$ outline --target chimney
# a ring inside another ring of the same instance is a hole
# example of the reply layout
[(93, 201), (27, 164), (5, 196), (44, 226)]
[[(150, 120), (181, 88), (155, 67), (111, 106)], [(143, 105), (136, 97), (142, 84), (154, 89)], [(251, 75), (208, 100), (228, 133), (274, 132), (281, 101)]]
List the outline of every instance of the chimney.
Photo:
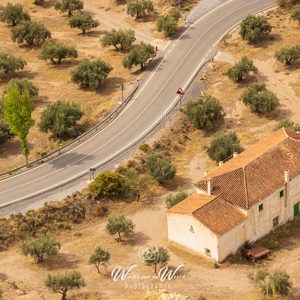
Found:
[(290, 177), (289, 170), (287, 169), (285, 170), (284, 171), (284, 178), (286, 183), (289, 183)]
[(208, 172), (206, 171), (205, 170), (203, 175), (204, 177), (208, 175)]
[(212, 192), (211, 185), (211, 179), (209, 179), (211, 178), (207, 179), (207, 191), (208, 195), (211, 195), (211, 190)]
[(237, 157), (238, 155), (237, 151), (236, 153), (235, 151), (233, 154), (233, 157)]
[(219, 161), (218, 164), (220, 166), (224, 165), (223, 164), (223, 161)]

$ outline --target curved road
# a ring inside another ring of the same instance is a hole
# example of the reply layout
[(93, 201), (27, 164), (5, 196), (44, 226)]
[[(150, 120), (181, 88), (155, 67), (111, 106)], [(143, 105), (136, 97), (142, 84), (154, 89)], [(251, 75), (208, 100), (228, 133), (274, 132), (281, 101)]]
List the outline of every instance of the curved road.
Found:
[(274, 4), (274, 0), (222, 0), (218, 6), (203, 16), (195, 23), (170, 47), (162, 61), (146, 80), (124, 111), (109, 125), (90, 139), (63, 155), (45, 164), (26, 172), (4, 180), (0, 181), (0, 207), (6, 206), (10, 203), (24, 200), (54, 188), (81, 176), (91, 167), (98, 166), (112, 158), (149, 132), (171, 108), (177, 100), (175, 92), (178, 87), (186, 87), (195, 74), (199, 66), (212, 56), (212, 51), (225, 33), (240, 22), (245, 16), (268, 8)]

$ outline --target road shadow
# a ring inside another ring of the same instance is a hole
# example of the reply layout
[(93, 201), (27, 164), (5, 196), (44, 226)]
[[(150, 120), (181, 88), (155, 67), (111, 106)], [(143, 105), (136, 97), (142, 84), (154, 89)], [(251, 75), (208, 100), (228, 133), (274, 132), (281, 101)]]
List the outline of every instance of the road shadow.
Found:
[(58, 169), (66, 168), (66, 167), (74, 165), (80, 165), (88, 161), (91, 161), (95, 159), (95, 156), (93, 155), (89, 155), (89, 156), (82, 154), (71, 152), (73, 153), (67, 153), (60, 157), (56, 159), (49, 162), (49, 163), (53, 168)]

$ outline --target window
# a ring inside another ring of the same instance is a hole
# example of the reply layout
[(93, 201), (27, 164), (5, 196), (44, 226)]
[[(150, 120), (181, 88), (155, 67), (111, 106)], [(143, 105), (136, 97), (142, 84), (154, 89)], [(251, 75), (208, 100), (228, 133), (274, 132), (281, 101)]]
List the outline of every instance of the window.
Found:
[(190, 228), (190, 232), (194, 233), (194, 229), (192, 225)]
[(278, 216), (274, 218), (273, 221), (273, 227), (277, 226), (279, 223), (279, 217)]
[(205, 248), (205, 253), (207, 256), (211, 256), (211, 251), (207, 248)]
[(259, 212), (263, 211), (263, 204), (260, 204), (259, 207)]
[(284, 195), (284, 190), (281, 190), (280, 193), (280, 197), (281, 199)]

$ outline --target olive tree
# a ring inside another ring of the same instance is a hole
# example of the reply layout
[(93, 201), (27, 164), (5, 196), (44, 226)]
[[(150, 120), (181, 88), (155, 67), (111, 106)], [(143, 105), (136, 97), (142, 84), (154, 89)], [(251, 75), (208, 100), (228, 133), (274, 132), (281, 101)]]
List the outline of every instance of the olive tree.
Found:
[(0, 52), (0, 80), (6, 76), (11, 74), (18, 70), (23, 70), (26, 65), (27, 65), (26, 61), (25, 61), (21, 59), (10, 55), (6, 53)]
[(42, 45), (39, 57), (39, 58), (46, 61), (49, 60), (54, 64), (60, 64), (63, 59), (72, 58), (76, 58), (78, 57), (78, 53), (75, 47), (71, 45), (67, 45), (61, 42), (47, 41)]
[(275, 59), (284, 64), (289, 65), (294, 61), (300, 58), (300, 45), (294, 45), (296, 46), (287, 47), (283, 47), (275, 52)]
[(161, 264), (162, 265), (166, 264), (169, 260), (169, 256), (168, 251), (166, 248), (160, 247), (150, 247), (150, 248), (146, 250), (143, 254), (145, 264), (148, 266), (154, 266), (154, 271), (156, 275), (157, 273), (157, 265)]
[(134, 66), (140, 65), (140, 67), (142, 70), (149, 59), (154, 57), (155, 55), (155, 51), (154, 47), (150, 44), (146, 44), (142, 42), (141, 43), (133, 48), (128, 55), (124, 58), (123, 62), (123, 66), (126, 68), (130, 69)]
[(21, 249), (24, 255), (33, 257), (36, 261), (38, 263), (40, 263), (44, 261), (45, 256), (52, 257), (58, 255), (59, 250), (61, 246), (59, 242), (52, 236), (50, 234), (46, 234), (41, 236), (37, 238), (30, 239), (23, 242), (21, 246)]
[(169, 194), (166, 198), (165, 203), (166, 201), (166, 207), (169, 209), (182, 201), (188, 197), (188, 194), (184, 191), (180, 191), (175, 194)]
[(249, 15), (242, 21), (240, 29), (240, 34), (243, 39), (246, 40), (251, 43), (256, 43), (260, 41), (270, 34), (271, 30), (272, 32), (272, 27), (265, 16), (261, 16)]
[(299, 25), (300, 23), (300, 5), (297, 5), (292, 11), (291, 18), (292, 20), (297, 21), (298, 21)]
[(244, 149), (241, 147), (240, 142), (235, 132), (223, 133), (225, 132), (218, 132), (214, 137), (207, 151), (208, 154), (211, 159), (217, 162), (223, 161), (233, 155), (233, 153), (241, 153)]
[(78, 66), (71, 74), (72, 74), (72, 81), (79, 84), (84, 87), (87, 87), (91, 89), (96, 89), (103, 84), (105, 80), (108, 76), (111, 71), (112, 71), (112, 67), (101, 59), (99, 59), (95, 61), (91, 61), (86, 59), (81, 63)]
[(10, 80), (5, 87), (5, 93), (14, 87), (15, 87), (19, 88), (21, 92), (25, 92), (27, 90), (32, 98), (34, 98), (38, 97), (39, 91), (39, 90), (32, 82), (25, 78), (20, 79), (18, 78), (14, 78)]
[(69, 103), (64, 101), (58, 101), (48, 105), (46, 109), (42, 112), (41, 116), (41, 120), (39, 124), (39, 128), (42, 132), (46, 132), (50, 131), (52, 133), (52, 137), (56, 139), (67, 140), (75, 137), (80, 134), (80, 129), (77, 123), (83, 115), (81, 108), (77, 105), (73, 103)]
[(80, 288), (85, 286), (86, 285), (81, 273), (80, 273), (76, 271), (68, 271), (63, 274), (49, 275), (45, 282), (46, 287), (48, 288), (55, 293), (60, 293), (62, 296), (61, 300), (66, 300), (67, 298), (67, 294), (68, 290), (73, 289), (80, 289)]
[(300, 128), (300, 124), (299, 123), (295, 123), (295, 122), (287, 118), (283, 118), (285, 119), (281, 119), (277, 124), (274, 129), (275, 131), (281, 128), (286, 128), (291, 129), (296, 131), (296, 130)]
[(170, 179), (174, 178), (176, 174), (176, 168), (168, 158), (164, 158), (160, 157), (154, 153), (150, 153), (146, 158), (146, 166), (147, 170), (150, 174), (158, 183), (162, 184), (169, 180)]
[(180, 19), (180, 13), (177, 11), (161, 17), (160, 17), (157, 22), (157, 31), (159, 32), (163, 32), (165, 36), (169, 37), (173, 35), (177, 32), (179, 17)]
[(110, 46), (114, 46), (117, 51), (121, 50), (125, 51), (129, 50), (136, 39), (135, 37), (135, 33), (134, 31), (130, 29), (126, 30), (118, 29), (120, 30), (112, 29), (110, 32), (106, 32), (102, 40), (101, 39), (101, 43), (103, 47)]
[(89, 263), (95, 265), (95, 266), (97, 270), (99, 274), (100, 272), (100, 268), (99, 270), (100, 265), (104, 265), (105, 263), (109, 261), (110, 257), (110, 253), (102, 248), (101, 247), (97, 247), (94, 252), (90, 257), (89, 259)]
[(26, 89), (24, 92), (19, 86), (13, 85), (7, 89), (6, 93), (4, 97), (4, 107), (3, 109), (5, 118), (10, 127), (10, 131), (14, 134), (18, 135), (19, 139), (20, 139), (22, 148), (27, 162), (28, 164), (28, 156), (30, 152), (29, 143), (28, 145), (27, 137), (29, 130), (33, 125), (34, 121), (31, 116), (34, 109), (34, 103), (29, 91)]
[(20, 23), (24, 21), (30, 21), (30, 15), (26, 12), (23, 10), (23, 6), (19, 4), (15, 4), (7, 3), (8, 4), (4, 7), (2, 9), (0, 12), (0, 20), (9, 24), (13, 26), (15, 26)]
[(12, 137), (13, 137), (13, 135), (10, 131), (9, 125), (6, 121), (4, 116), (3, 107), (4, 103), (0, 100), (0, 144), (2, 144), (6, 141)]
[(214, 129), (216, 125), (223, 122), (225, 113), (218, 99), (212, 96), (208, 96), (197, 99), (189, 101), (186, 107), (185, 112), (191, 120), (196, 128), (201, 129), (210, 130)]
[(69, 19), (69, 24), (71, 28), (77, 28), (81, 30), (83, 34), (87, 33), (85, 32), (92, 29), (98, 27), (100, 23), (96, 20), (94, 20), (90, 14), (86, 13), (79, 12), (75, 14)]
[(83, 9), (84, 5), (83, 1), (79, 0), (61, 0), (55, 4), (55, 8), (56, 10), (60, 10), (61, 12), (65, 12), (67, 11), (69, 17), (73, 15), (73, 12), (79, 10)]
[(250, 108), (252, 112), (255, 112), (261, 114), (267, 114), (275, 110), (278, 105), (279, 105), (279, 101), (276, 95), (272, 92), (268, 90), (267, 89), (265, 83), (254, 83), (248, 87), (246, 91), (242, 94), (240, 99), (247, 105), (249, 105)]
[(249, 75), (251, 72), (256, 73), (257, 71), (257, 69), (254, 64), (252, 60), (247, 57), (242, 57), (242, 59), (236, 63), (235, 64), (234, 66), (228, 69), (227, 73), (228, 77), (237, 82), (239, 82), (245, 79), (247, 75)]
[(27, 22), (18, 25), (12, 29), (12, 40), (16, 43), (21, 44), (25, 42), (29, 45), (32, 46), (38, 46), (42, 44), (45, 40), (50, 38), (52, 36), (51, 35), (50, 31), (46, 28), (44, 24), (36, 22)]
[(110, 235), (113, 235), (118, 234), (118, 241), (121, 242), (122, 242), (122, 234), (126, 236), (133, 234), (135, 226), (132, 221), (131, 219), (127, 218), (123, 215), (116, 217), (110, 217), (108, 220), (106, 227), (106, 229)]
[(151, 0), (128, 0), (127, 5), (127, 14), (138, 19), (144, 17), (148, 14), (154, 12), (154, 8), (153, 4)]

